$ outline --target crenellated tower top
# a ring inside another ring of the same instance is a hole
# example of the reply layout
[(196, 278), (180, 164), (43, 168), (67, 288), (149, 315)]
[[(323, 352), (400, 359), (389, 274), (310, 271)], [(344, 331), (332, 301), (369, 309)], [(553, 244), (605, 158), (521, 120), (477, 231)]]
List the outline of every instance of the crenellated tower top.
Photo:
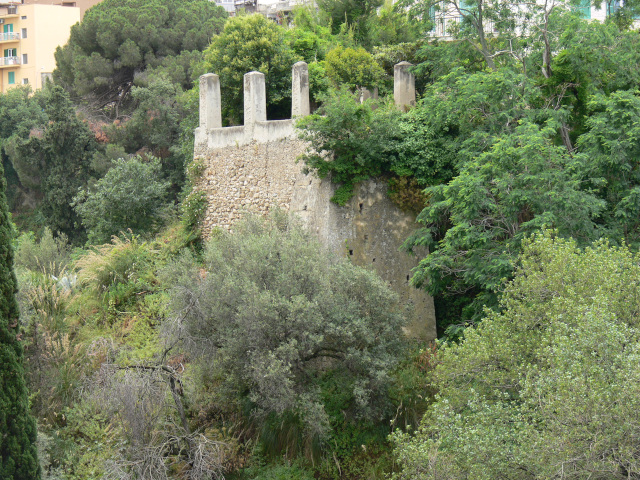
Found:
[[(294, 118), (310, 114), (308, 65), (304, 62), (297, 62), (292, 69), (292, 119), (280, 120), (266, 120), (266, 91), (264, 74), (255, 71), (244, 74), (244, 126), (222, 127), (220, 81), (218, 75), (210, 73), (200, 76), (200, 121), (195, 133), (196, 145), (205, 148), (219, 148), (235, 145), (240, 146), (256, 141), (261, 143), (295, 137)], [(404, 109), (415, 104), (415, 77), (408, 69), (413, 65), (404, 61), (394, 67), (394, 101), (397, 106)]]

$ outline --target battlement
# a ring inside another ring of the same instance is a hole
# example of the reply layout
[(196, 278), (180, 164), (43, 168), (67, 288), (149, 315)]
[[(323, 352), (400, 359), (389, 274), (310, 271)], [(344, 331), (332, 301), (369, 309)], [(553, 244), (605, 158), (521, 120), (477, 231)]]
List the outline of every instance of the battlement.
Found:
[[(218, 75), (211, 73), (200, 76), (200, 121), (195, 133), (195, 144), (209, 149), (245, 145), (254, 141), (264, 143), (295, 137), (294, 118), (309, 115), (310, 111), (308, 65), (304, 62), (297, 62), (292, 69), (292, 106), (291, 119), (281, 120), (266, 120), (266, 91), (264, 74), (255, 71), (244, 74), (244, 126), (222, 127), (220, 81)], [(415, 104), (415, 77), (409, 71), (410, 63), (402, 62), (394, 66), (394, 102), (401, 108)]]
[[(266, 119), (266, 92), (264, 75), (256, 71), (244, 75), (244, 126), (222, 127), (220, 84), (218, 75), (210, 74), (200, 76), (200, 125), (196, 132), (194, 158), (204, 166), (203, 174), (194, 187), (207, 200), (207, 209), (201, 224), (202, 233), (206, 238), (216, 229), (229, 230), (248, 211), (265, 215), (274, 207), (297, 215), (328, 249), (339, 255), (346, 255), (356, 264), (373, 268), (398, 294), (403, 304), (410, 306), (410, 321), (407, 330), (410, 335), (426, 340), (433, 340), (436, 336), (433, 299), (424, 292), (411, 286), (409, 282), (412, 270), (417, 264), (417, 259), (399, 251), (399, 247), (415, 228), (415, 216), (402, 211), (388, 199), (386, 181), (379, 179), (361, 182), (348, 204), (342, 207), (330, 202), (336, 187), (331, 181), (305, 172), (304, 166), (296, 160), (307, 151), (309, 144), (296, 135), (294, 118), (310, 114), (308, 69), (306, 63), (300, 62), (292, 67), (292, 119), (272, 121)], [(414, 77), (408, 70), (411, 64), (403, 62), (394, 67), (394, 100), (398, 108), (404, 109), (415, 103)], [(360, 98), (367, 98), (371, 93), (363, 91)]]

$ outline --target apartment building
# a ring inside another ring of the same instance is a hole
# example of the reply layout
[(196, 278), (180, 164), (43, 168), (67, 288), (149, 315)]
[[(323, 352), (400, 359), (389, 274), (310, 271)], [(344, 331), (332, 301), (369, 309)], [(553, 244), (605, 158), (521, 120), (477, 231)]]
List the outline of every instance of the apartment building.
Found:
[(99, 3), (102, 0), (21, 0), (21, 3), (25, 5), (35, 4), (48, 5), (54, 5), (70, 7), (78, 7), (80, 10), (80, 19), (82, 20), (86, 11), (93, 6)]
[(71, 26), (80, 21), (80, 8), (55, 5), (4, 3), (0, 1), (0, 63), (0, 92), (4, 93), (9, 89), (21, 84), (29, 84), (34, 90), (41, 88), (47, 77), (50, 77), (55, 67), (55, 61), (54, 54), (56, 47), (66, 44), (69, 38)]

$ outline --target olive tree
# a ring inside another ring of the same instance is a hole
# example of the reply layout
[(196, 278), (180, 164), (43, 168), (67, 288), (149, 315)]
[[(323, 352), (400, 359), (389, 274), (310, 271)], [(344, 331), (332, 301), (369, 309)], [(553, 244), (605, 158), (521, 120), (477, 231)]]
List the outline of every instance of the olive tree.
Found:
[(170, 269), (177, 284), (172, 293), (173, 321), (168, 331), (173, 343), (180, 340), (185, 351), (219, 379), (216, 388), (224, 398), (235, 398), (245, 406), (258, 423), (270, 416), (292, 415), (300, 421), (308, 438), (322, 438), (329, 430), (329, 423), (319, 385), (322, 376), (338, 370), (346, 379), (343, 391), (350, 393), (352, 409), (344, 414), (354, 418), (380, 420), (387, 412), (387, 389), (390, 384), (389, 374), (402, 350), (404, 317), (397, 305), (397, 299), (384, 282), (372, 272), (328, 255), (315, 238), (295, 221), (278, 212), (265, 220), (250, 217), (235, 227), (234, 233), (217, 233), (207, 244), (203, 269), (185, 257)]

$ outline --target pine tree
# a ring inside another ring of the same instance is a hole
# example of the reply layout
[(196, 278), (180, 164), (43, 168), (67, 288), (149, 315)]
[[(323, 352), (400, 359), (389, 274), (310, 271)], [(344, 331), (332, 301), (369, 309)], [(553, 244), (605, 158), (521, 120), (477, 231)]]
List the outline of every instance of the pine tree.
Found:
[(13, 270), (12, 229), (7, 208), (5, 191), (6, 185), (3, 168), (0, 163), (0, 480), (36, 480), (40, 478), (40, 471), (35, 443), (37, 434), (36, 424), (28, 409), (28, 401), (22, 362), (23, 355), (18, 333), (18, 308), (15, 296), (17, 282)]

